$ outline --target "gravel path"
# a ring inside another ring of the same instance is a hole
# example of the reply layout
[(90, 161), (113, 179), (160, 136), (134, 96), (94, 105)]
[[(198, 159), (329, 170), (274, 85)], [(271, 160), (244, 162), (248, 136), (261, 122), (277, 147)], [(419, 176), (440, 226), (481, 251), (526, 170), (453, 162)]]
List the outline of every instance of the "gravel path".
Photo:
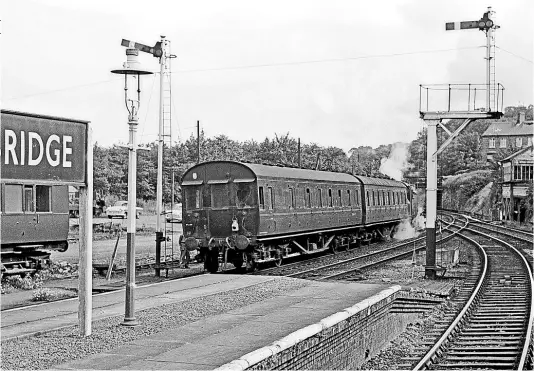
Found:
[(136, 317), (144, 325), (132, 328), (121, 326), (122, 316), (93, 322), (93, 334), (86, 338), (78, 336), (78, 326), (28, 338), (11, 340), (2, 342), (1, 366), (2, 370), (18, 369), (48, 369), (68, 361), (85, 357), (89, 355), (107, 351), (139, 338), (157, 333), (162, 329), (168, 330), (171, 326), (177, 328), (190, 322), (196, 321), (202, 318), (222, 313), (271, 298), (307, 286), (309, 282), (281, 277), (271, 281), (243, 289), (197, 298), (174, 304), (137, 312)]

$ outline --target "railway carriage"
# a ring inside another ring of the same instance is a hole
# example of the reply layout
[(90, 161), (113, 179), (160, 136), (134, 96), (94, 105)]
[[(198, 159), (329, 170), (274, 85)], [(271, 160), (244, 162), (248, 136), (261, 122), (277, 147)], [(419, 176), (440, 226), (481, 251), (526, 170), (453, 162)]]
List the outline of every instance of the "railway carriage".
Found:
[(44, 184), (26, 182), (2, 181), (1, 186), (1, 234), (2, 273), (18, 273), (31, 272), (49, 265), (50, 251), (66, 251), (68, 247), (67, 241), (69, 229), (68, 186)]
[(279, 265), (284, 258), (305, 254), (311, 254), (331, 249), (333, 251), (376, 238), (388, 238), (396, 224), (409, 215), (405, 187), (402, 183), (391, 180), (355, 176), (348, 174), (227, 161), (213, 161), (195, 165), (185, 173), (182, 180), (184, 246), (190, 250), (199, 249), (207, 270), (215, 273), (219, 268), (219, 262), (252, 269), (259, 263), (273, 261)]
[(1, 110), (0, 148), (2, 153), (2, 162), (0, 166), (0, 215), (1, 241), (1, 272), (11, 274), (31, 273), (49, 264), (51, 251), (66, 251), (68, 247), (69, 219), (69, 200), (68, 185), (81, 185), (85, 181), (87, 144), (86, 135), (88, 122), (84, 121), (8, 110)]

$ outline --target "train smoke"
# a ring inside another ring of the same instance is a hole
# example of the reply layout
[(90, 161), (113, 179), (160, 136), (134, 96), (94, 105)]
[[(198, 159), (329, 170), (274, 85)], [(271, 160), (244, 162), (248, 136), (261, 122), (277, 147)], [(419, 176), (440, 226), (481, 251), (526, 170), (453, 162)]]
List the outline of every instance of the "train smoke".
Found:
[(411, 221), (408, 219), (404, 219), (396, 228), (392, 237), (393, 239), (398, 240), (403, 240), (411, 238), (416, 237), (419, 231), (425, 229), (426, 220), (424, 216), (422, 215), (423, 209), (419, 207), (418, 211), (418, 215)]
[(407, 163), (408, 153), (408, 144), (399, 142), (393, 144), (391, 150), (389, 157), (386, 160), (385, 158), (381, 159), (381, 165), (379, 171), (384, 174), (389, 176), (394, 179), (398, 181), (402, 181), (402, 170), (406, 167)]

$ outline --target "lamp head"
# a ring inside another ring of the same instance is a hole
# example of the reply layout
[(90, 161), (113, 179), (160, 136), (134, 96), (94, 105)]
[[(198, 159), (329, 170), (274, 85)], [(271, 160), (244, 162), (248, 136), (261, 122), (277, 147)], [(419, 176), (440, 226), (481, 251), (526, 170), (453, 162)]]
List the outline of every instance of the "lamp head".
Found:
[(137, 49), (126, 49), (127, 61), (123, 64), (123, 68), (111, 70), (111, 72), (115, 74), (128, 75), (146, 75), (153, 74), (153, 72), (145, 68), (141, 64), (138, 60), (138, 56), (139, 52)]

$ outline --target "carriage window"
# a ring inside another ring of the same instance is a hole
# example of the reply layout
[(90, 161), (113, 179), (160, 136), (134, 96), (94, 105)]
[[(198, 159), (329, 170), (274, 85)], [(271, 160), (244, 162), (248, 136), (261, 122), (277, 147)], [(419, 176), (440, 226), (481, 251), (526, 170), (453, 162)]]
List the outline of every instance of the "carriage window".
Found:
[(186, 210), (189, 210), (200, 209), (200, 202), (201, 196), (200, 187), (198, 186), (186, 186), (184, 187), (185, 191), (185, 196)]
[(275, 201), (274, 199), (274, 195), (272, 187), (268, 187), (268, 192), (270, 200), (269, 201), (270, 209), (273, 210), (274, 210)]
[(343, 206), (342, 199), (342, 190), (338, 190), (338, 206), (341, 207)]
[(347, 190), (348, 202), (348, 206), (351, 206), (352, 205), (351, 200), (351, 191), (349, 190)]
[(211, 184), (211, 206), (214, 208), (221, 208), (230, 206), (232, 202), (231, 197), (230, 191), (230, 187), (228, 183), (224, 184)]
[(310, 189), (308, 188), (306, 188), (305, 197), (305, 205), (307, 208), (311, 208), (311, 196)]
[(370, 206), (370, 202), (369, 191), (366, 191), (366, 200), (367, 206)]
[(39, 185), (38, 184), (35, 188), (36, 200), (36, 211), (39, 212), (50, 212), (51, 210), (50, 204), (51, 204), (50, 200), (51, 198), (51, 186)]
[(264, 192), (263, 187), (259, 187), (259, 201), (260, 207), (261, 209), (265, 209)]
[(247, 207), (255, 206), (256, 203), (255, 192), (254, 193), (255, 188), (253, 183), (235, 183), (236, 189), (236, 206), (241, 207)]
[(322, 189), (318, 189), (317, 192), (317, 203), (318, 207), (323, 207), (322, 196)]
[(372, 194), (372, 203), (374, 207), (376, 204), (375, 192), (373, 189)]
[(27, 212), (35, 212), (34, 207), (33, 190), (33, 186), (24, 186), (24, 211)]
[(288, 199), (286, 200), (286, 204), (288, 204), (290, 209), (294, 209), (296, 206), (294, 194), (294, 190), (293, 188), (289, 188)]
[(22, 185), (6, 184), (4, 189), (5, 191), (4, 195), (5, 209), (5, 213), (18, 213), (22, 212), (23, 200), (23, 189)]
[(211, 207), (211, 185), (207, 184), (203, 186), (202, 200), (202, 204), (203, 208), (210, 207)]
[(388, 192), (390, 191), (386, 192), (386, 195), (387, 205), (391, 205), (390, 192)]
[(328, 192), (328, 205), (329, 207), (333, 207), (333, 200), (332, 193), (332, 189), (329, 189)]

